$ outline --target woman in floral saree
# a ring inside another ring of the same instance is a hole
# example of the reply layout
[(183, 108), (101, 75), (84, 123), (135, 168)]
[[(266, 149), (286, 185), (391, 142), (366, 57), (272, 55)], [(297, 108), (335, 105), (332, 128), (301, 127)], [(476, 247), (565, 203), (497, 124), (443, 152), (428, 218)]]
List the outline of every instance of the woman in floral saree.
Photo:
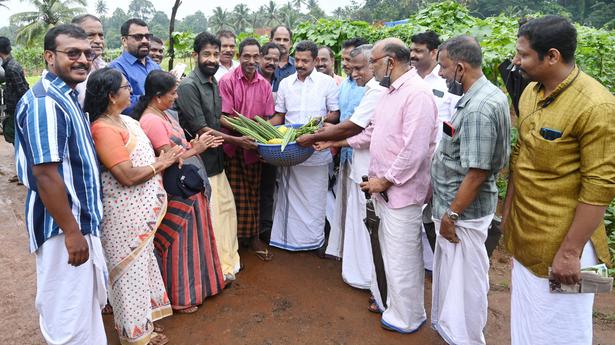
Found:
[(154, 253), (154, 235), (166, 212), (167, 200), (160, 172), (175, 162), (180, 154), (180, 150), (171, 150), (156, 157), (150, 142), (137, 121), (120, 113), (130, 104), (130, 85), (118, 70), (104, 68), (93, 73), (88, 80), (84, 109), (90, 116), (92, 133), (97, 153), (103, 167), (101, 175), (104, 215), (101, 227), (101, 239), (109, 271), (109, 299), (114, 312), (115, 326), (122, 344), (148, 344), (159, 345), (166, 344), (169, 340), (153, 322), (173, 314)]

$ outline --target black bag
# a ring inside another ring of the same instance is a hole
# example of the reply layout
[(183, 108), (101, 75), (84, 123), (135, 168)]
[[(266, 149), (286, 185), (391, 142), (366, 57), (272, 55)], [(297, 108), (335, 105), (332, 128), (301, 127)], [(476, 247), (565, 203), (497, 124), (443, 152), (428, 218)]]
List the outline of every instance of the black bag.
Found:
[(164, 188), (169, 194), (186, 198), (205, 190), (204, 180), (199, 173), (197, 167), (191, 164), (183, 164), (181, 169), (177, 163), (164, 170), (163, 181)]

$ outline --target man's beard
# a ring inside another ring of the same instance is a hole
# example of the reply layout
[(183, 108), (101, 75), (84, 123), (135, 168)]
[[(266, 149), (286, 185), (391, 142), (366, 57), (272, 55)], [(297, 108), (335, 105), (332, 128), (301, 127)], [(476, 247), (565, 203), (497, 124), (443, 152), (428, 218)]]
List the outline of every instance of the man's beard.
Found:
[(198, 65), (199, 69), (203, 75), (204, 74), (207, 77), (214, 76), (217, 71), (219, 67), (219, 64), (209, 64), (203, 63)]

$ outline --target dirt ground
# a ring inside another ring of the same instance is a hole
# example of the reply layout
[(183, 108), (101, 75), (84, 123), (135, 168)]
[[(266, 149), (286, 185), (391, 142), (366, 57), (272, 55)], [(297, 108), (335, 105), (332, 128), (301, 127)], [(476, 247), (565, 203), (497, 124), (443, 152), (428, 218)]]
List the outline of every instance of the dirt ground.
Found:
[[(193, 315), (174, 315), (160, 322), (172, 344), (186, 345), (209, 344), (253, 344), (257, 345), (300, 344), (445, 344), (429, 326), (423, 326), (416, 334), (402, 335), (380, 329), (378, 315), (368, 312), (368, 293), (350, 287), (341, 280), (341, 262), (321, 259), (309, 253), (290, 253), (274, 249), (274, 260), (266, 264), (245, 250), (240, 253), (245, 267), (234, 284), (220, 295), (210, 299)], [(12, 147), (2, 141), (0, 145), (0, 242), (2, 246), (0, 258), (0, 344), (21, 345), (44, 344), (39, 330), (34, 302), (36, 287), (35, 256), (29, 254), (23, 215), (25, 188), (6, 181), (14, 172)], [(487, 344), (510, 344), (510, 259), (499, 249), (494, 255), (490, 275), (489, 316), (486, 331)], [(594, 344), (615, 344), (615, 295), (596, 297), (594, 324)], [(119, 344), (111, 316), (105, 316), (105, 324), (110, 344)], [(425, 290), (425, 304), (429, 315), (431, 295), (431, 279), (426, 275)]]

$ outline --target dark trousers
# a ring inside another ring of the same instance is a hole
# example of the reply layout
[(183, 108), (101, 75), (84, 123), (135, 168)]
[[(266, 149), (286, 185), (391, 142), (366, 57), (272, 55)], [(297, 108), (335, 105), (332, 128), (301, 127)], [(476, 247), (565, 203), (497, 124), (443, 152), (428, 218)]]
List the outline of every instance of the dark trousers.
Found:
[(271, 231), (273, 220), (273, 211), (274, 213), (273, 205), (276, 182), (276, 178), (277, 170), (276, 166), (265, 163), (262, 164), (260, 187), (260, 238), (264, 241), (268, 243), (270, 239)]

